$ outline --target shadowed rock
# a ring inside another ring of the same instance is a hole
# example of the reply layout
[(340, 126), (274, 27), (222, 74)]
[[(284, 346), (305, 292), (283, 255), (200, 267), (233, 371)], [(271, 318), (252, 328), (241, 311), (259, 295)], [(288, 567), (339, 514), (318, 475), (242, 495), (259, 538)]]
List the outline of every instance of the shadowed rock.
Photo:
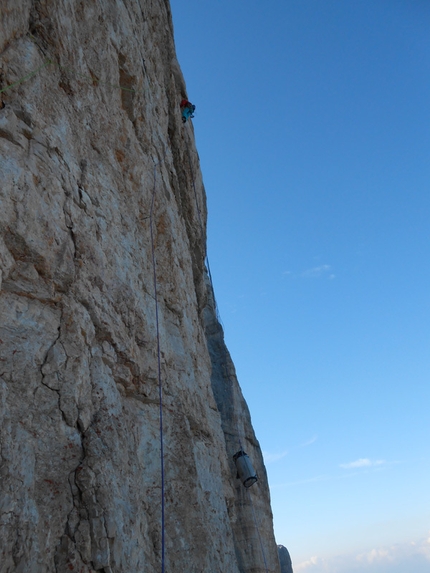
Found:
[(282, 545), (278, 545), (278, 552), (281, 569), (281, 573), (293, 573), (292, 563), (290, 555), (286, 547)]

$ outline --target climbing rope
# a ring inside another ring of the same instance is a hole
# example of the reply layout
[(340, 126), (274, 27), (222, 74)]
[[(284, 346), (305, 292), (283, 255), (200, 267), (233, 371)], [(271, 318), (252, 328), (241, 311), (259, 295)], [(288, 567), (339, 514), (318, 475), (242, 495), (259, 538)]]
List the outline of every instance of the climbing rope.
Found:
[[(193, 187), (197, 213), (201, 231), (202, 241), (204, 243), (204, 227), (195, 184), (194, 171), (192, 167), (191, 158), (189, 148), (187, 145), (187, 151), (190, 170), (192, 178), (192, 185)], [(251, 495), (248, 488), (245, 488), (249, 499), (253, 515), (255, 525), (259, 541), (266, 573), (268, 573), (268, 569), (266, 557), (258, 523)], [(206, 252), (205, 261), (210, 282), (217, 320), (221, 323), (215, 296), (208, 256)], [(240, 451), (244, 452), (240, 435), (239, 426), (237, 429), (237, 433)], [(229, 379), (230, 375), (228, 375)]]
[(13, 83), (0, 90), (0, 94), (1, 93), (5, 92), (14, 87), (24, 82), (29, 79), (35, 75), (41, 70), (54, 62), (50, 61), (52, 60), (47, 60), (47, 61), (36, 69), (20, 79)]
[[(148, 87), (150, 87), (149, 84), (148, 75), (146, 67), (145, 60), (141, 54), (142, 63), (142, 67), (144, 71), (144, 74), (146, 78), (148, 83)], [(138, 6), (140, 10), (142, 17), (143, 21), (144, 20), (144, 16), (142, 8), (140, 4), (139, 0), (136, 0)], [(152, 93), (151, 91), (150, 93)]]
[[(165, 482), (164, 459), (163, 412), (163, 390), (161, 370), (161, 354), (158, 297), (154, 233), (154, 212), (157, 176), (157, 166), (164, 160), (166, 153), (166, 148), (163, 156), (159, 161), (154, 163), (153, 184), (150, 213), (150, 230), (155, 308), (157, 351), (158, 387), (159, 397), (159, 424), (160, 446), (161, 494), (161, 573), (165, 573)], [(42, 70), (50, 65), (54, 65), (61, 71), (71, 73), (80, 78), (89, 82), (93, 85), (102, 85), (134, 93), (139, 93), (139, 91), (123, 86), (102, 81), (96, 78), (78, 72), (70, 66), (63, 66), (49, 59), (41, 65), (18, 80), (0, 90), (3, 93), (29, 80)], [(205, 238), (202, 214), (200, 209), (189, 148), (187, 147), (187, 152), (198, 219), (200, 227), (202, 244)], [(258, 536), (266, 572), (268, 573), (267, 563), (261, 536), (250, 492), (246, 490), (249, 499)], [(205, 258), (205, 263), (211, 288), (217, 320), (221, 322), (215, 295), (209, 259), (206, 251)], [(149, 82), (144, 58), (142, 56), (142, 68), (149, 88)], [(239, 437), (240, 450), (243, 450), (241, 442)]]
[(156, 176), (157, 166), (161, 160), (155, 163), (154, 168), (153, 181), (154, 179), (150, 213), (150, 228), (151, 246), (153, 273), (153, 281), (155, 305), (156, 325), (157, 353), (158, 378), (159, 400), (159, 423), (160, 445), (161, 471), (161, 562), (161, 573), (165, 572), (165, 504), (164, 471), (164, 448), (163, 425), (163, 396), (162, 387), (161, 364), (160, 332), (159, 329), (159, 317), (158, 300), (157, 283), (156, 264), (154, 240), (153, 219), (156, 188)]
[[(0, 93), (3, 93), (13, 88), (30, 79), (47, 66), (52, 65), (64, 72), (70, 72), (79, 78), (87, 81), (93, 84), (102, 85), (116, 89), (118, 89), (136, 94), (141, 92), (137, 90), (116, 84), (105, 82), (91, 76), (86, 75), (76, 71), (72, 66), (63, 66), (60, 64), (51, 60), (47, 60), (47, 61), (28, 74), (24, 76), (15, 82), (1, 89)], [(146, 67), (143, 59), (143, 67), (146, 72)]]
[[(195, 182), (194, 171), (192, 165), (189, 148), (187, 145), (187, 152), (190, 170), (191, 174), (197, 213), (201, 232), (201, 240), (203, 245), (205, 242), (205, 238), (203, 222), (201, 212), (199, 205)], [(205, 263), (211, 287), (211, 292), (214, 304), (214, 308), (218, 322), (222, 325), (222, 321), (219, 312), (214, 289), (211, 271), (210, 267), (209, 258), (206, 251), (205, 258)]]
[[(245, 488), (248, 497), (252, 512), (255, 526), (257, 533), (261, 550), (263, 560), (265, 568), (266, 573), (268, 573), (268, 569), (267, 562), (263, 542), (261, 537), (259, 524), (257, 520), (256, 514), (250, 492), (250, 488), (246, 487)], [(243, 448), (241, 439), (240, 438), (240, 434), (239, 427), (237, 427), (238, 439), (240, 449), (240, 453), (241, 452), (245, 453)]]
[(260, 533), (259, 525), (258, 524), (254, 507), (249, 489), (246, 489), (247, 494), (250, 501), (250, 503), (252, 510), (254, 520), (260, 545), (263, 559), (266, 573), (268, 573), (268, 567), (263, 544), (262, 539)]

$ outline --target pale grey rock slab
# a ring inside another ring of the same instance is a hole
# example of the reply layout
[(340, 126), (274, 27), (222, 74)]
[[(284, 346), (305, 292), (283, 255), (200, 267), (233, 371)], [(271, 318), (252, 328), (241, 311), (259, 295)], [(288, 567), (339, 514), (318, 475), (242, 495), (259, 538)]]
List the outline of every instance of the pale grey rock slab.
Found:
[[(118, 573), (152, 573), (161, 569), (161, 475), (158, 361), (163, 395), (165, 538), (166, 571), (174, 572), (264, 573), (267, 561), (269, 573), (280, 573), (273, 531), (268, 483), (260, 450), (224, 339), (204, 265), (206, 250), (206, 199), (191, 124), (182, 125), (178, 102), (188, 94), (175, 54), (170, 8), (166, 1), (112, 0), (104, 2), (6, 0), (0, 26), (2, 88), (39, 68), (34, 76), (2, 94), (5, 107), (0, 110), (0, 289), (0, 572), (62, 573), (68, 571)], [(260, 479), (248, 493), (237, 479), (232, 457), (241, 442), (252, 459)], [(160, 353), (158, 358), (153, 256), (156, 270)], [(263, 541), (263, 557), (257, 529)]]

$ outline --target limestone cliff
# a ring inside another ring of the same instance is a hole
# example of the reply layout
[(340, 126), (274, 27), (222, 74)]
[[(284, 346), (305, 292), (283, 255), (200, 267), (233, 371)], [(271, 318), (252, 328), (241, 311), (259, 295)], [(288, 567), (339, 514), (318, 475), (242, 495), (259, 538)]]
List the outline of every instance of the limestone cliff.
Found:
[(281, 573), (293, 573), (292, 562), (290, 555), (286, 547), (282, 545), (278, 545), (278, 552), (281, 570)]
[[(206, 203), (192, 126), (181, 122), (179, 102), (188, 94), (175, 54), (170, 8), (167, 0), (0, 0), (0, 87), (3, 106), (0, 112), (0, 284), (0, 572), (50, 573), (102, 571), (106, 573), (176, 572), (181, 573), (279, 573), (266, 475), (260, 450), (215, 311), (211, 287), (205, 268)], [(232, 456), (243, 444), (259, 474), (259, 482), (246, 491), (237, 478)], [(163, 398), (164, 482), (161, 477), (160, 380)], [(162, 526), (162, 498), (165, 518)]]

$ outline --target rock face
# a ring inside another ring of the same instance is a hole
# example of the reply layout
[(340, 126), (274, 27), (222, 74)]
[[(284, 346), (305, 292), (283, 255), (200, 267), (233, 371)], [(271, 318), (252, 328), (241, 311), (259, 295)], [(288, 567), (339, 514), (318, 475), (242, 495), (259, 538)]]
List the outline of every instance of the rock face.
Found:
[(281, 569), (281, 573), (293, 573), (292, 563), (290, 555), (286, 547), (282, 545), (278, 545), (278, 550), (279, 558)]
[[(267, 482), (261, 453), (214, 308), (213, 293), (204, 267), (206, 203), (191, 123), (181, 123), (179, 103), (187, 94), (174, 49), (170, 9), (168, 0), (0, 0), (0, 85), (3, 107), (0, 111), (0, 282), (0, 572), (51, 573), (101, 571), (107, 573), (173, 572), (188, 573), (280, 573)], [(237, 479), (232, 455), (243, 445), (259, 474), (259, 482), (246, 491)], [(160, 381), (162, 395), (163, 441), (160, 437)], [(161, 442), (163, 446), (164, 481), (161, 475)]]

